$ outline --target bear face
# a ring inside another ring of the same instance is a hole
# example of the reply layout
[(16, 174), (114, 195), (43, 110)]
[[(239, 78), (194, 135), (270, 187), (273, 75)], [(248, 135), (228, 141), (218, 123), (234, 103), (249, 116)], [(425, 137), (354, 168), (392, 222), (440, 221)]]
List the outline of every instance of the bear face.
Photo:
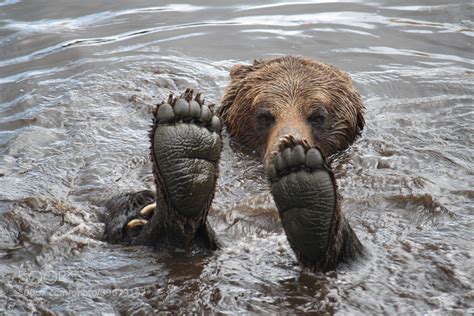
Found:
[(307, 141), (310, 146), (317, 146), (326, 157), (346, 149), (357, 138), (364, 126), (364, 107), (360, 96), (354, 88), (349, 75), (333, 66), (310, 59), (290, 56), (286, 56), (262, 61), (256, 61), (251, 65), (235, 65), (231, 70), (231, 80), (224, 93), (221, 103), (220, 113), (232, 138), (257, 153), (266, 165), (280, 138), (285, 135), (290, 135)]

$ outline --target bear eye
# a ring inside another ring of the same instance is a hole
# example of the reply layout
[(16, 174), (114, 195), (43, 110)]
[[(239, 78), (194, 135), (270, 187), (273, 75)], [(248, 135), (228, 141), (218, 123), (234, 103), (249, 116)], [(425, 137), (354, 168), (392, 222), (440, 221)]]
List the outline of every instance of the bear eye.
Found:
[(275, 118), (273, 114), (269, 111), (267, 110), (264, 110), (257, 112), (256, 116), (257, 124), (260, 126), (269, 128), (270, 127), (275, 123)]
[(322, 107), (320, 107), (317, 109), (309, 115), (308, 120), (308, 121), (312, 127), (313, 128), (321, 128), (323, 127), (326, 120), (328, 114), (326, 109)]

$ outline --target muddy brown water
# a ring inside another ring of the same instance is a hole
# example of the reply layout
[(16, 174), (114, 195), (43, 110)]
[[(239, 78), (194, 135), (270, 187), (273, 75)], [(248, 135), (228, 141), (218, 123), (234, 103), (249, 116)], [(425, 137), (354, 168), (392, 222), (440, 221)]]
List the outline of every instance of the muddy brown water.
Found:
[[(323, 314), (473, 314), (474, 132), (473, 5), (471, 1), (416, 0), (412, 1), (357, 0), (283, 1), (194, 1), (190, 4), (165, 1), (28, 1), (2, 0), (0, 10), (0, 314), (22, 313), (121, 314), (162, 312), (269, 313), (316, 312)], [(239, 151), (226, 139), (219, 182), (210, 219), (224, 247), (214, 253), (157, 252), (144, 247), (127, 247), (102, 243), (101, 201), (114, 194), (152, 187), (147, 135), (153, 106), (169, 93), (193, 86), (204, 92), (209, 101), (219, 102), (232, 64), (286, 54), (311, 56), (349, 71), (367, 106), (367, 128), (355, 145), (337, 159), (335, 168), (346, 214), (370, 255), (365, 259), (327, 274), (314, 274), (300, 270), (283, 233), (260, 165)]]

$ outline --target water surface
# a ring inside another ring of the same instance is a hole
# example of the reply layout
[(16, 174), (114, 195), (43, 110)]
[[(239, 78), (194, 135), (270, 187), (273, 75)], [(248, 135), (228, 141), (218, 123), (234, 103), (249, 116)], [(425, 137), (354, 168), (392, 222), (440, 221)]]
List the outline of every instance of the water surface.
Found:
[[(165, 1), (112, 1), (92, 2), (21, 1), (0, 1), (0, 275), (0, 311), (30, 313), (122, 313), (167, 311), (177, 313), (197, 311), (231, 313), (240, 312), (276, 313), (309, 312), (349, 314), (474, 314), (473, 267), (474, 128), (473, 7), (472, 1), (386, 1), (382, 0), (258, 1), (194, 1), (190, 4)], [(367, 126), (361, 139), (334, 164), (346, 214), (369, 253), (368, 258), (328, 274), (315, 274), (301, 271), (283, 233), (260, 165), (225, 142), (220, 177), (210, 219), (224, 247), (212, 254), (156, 252), (144, 247), (125, 247), (101, 242), (103, 226), (101, 201), (117, 193), (153, 187), (147, 135), (151, 122), (151, 109), (169, 93), (195, 87), (218, 104), (233, 64), (287, 54), (310, 56), (349, 71), (365, 102)]]

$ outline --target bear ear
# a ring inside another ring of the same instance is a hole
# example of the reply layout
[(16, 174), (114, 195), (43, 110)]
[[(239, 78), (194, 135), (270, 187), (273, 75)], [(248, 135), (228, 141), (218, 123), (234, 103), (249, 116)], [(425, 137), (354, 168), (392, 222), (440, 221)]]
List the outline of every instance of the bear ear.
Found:
[(255, 59), (252, 65), (244, 64), (237, 64), (232, 67), (230, 71), (230, 77), (233, 79), (239, 79), (243, 78), (248, 74), (258, 68), (258, 67), (261, 63), (260, 61), (256, 60)]
[(237, 64), (233, 66), (230, 71), (230, 77), (233, 79), (242, 78), (244, 77), (253, 70), (253, 65), (252, 65)]

